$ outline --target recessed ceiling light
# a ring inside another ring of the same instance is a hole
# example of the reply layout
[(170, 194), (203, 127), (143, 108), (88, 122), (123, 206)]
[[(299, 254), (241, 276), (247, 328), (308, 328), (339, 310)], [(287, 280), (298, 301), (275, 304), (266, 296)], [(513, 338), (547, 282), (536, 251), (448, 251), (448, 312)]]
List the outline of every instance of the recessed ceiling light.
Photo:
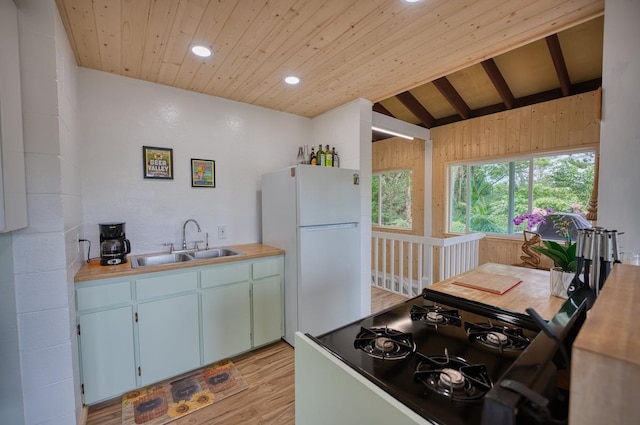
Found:
[(196, 55), (200, 57), (208, 57), (212, 55), (212, 52), (210, 48), (200, 45), (196, 45), (192, 46), (191, 51)]
[(423, 0), (404, 0), (405, 2), (410, 3), (416, 3), (421, 1)]
[(300, 80), (298, 77), (294, 76), (287, 76), (284, 80), (287, 84), (294, 85), (299, 84)]

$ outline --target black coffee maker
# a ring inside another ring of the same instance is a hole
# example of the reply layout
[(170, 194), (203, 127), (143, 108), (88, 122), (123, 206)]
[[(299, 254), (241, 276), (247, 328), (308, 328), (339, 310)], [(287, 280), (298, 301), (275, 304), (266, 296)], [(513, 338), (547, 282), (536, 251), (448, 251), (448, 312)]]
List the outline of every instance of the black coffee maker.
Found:
[(126, 255), (131, 252), (129, 240), (125, 237), (125, 223), (109, 223), (105, 224), (99, 224), (100, 234), (101, 265), (115, 265), (125, 263), (127, 262)]

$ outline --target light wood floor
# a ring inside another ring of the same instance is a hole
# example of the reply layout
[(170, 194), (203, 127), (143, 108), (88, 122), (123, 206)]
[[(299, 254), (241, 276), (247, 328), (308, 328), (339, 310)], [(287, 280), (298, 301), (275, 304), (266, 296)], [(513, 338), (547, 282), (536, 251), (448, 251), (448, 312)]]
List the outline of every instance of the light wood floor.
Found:
[[(212, 406), (197, 411), (171, 423), (173, 425), (213, 425), (218, 424), (233, 425), (237, 424), (250, 425), (294, 425), (294, 349), (282, 340), (269, 346), (232, 359), (235, 365), (250, 387), (245, 391), (216, 403)], [(120, 398), (90, 407), (86, 425), (121, 425)], [(380, 311), (405, 300), (406, 298), (372, 287), (371, 312)]]

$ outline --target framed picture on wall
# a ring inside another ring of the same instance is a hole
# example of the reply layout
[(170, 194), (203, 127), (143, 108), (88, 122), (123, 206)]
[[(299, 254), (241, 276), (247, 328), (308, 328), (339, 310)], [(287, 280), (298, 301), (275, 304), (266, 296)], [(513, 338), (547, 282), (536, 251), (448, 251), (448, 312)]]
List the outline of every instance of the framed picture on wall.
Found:
[(215, 188), (215, 161), (202, 159), (191, 159), (191, 173), (192, 177), (191, 182), (192, 187), (206, 187)]
[(173, 154), (172, 149), (166, 148), (143, 146), (143, 162), (144, 178), (153, 179), (173, 179)]

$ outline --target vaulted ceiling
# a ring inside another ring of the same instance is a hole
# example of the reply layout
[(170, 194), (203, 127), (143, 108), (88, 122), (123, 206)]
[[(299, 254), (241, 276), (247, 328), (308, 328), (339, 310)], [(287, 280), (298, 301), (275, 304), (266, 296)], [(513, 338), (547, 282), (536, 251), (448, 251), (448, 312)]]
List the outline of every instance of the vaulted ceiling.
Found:
[[(55, 0), (79, 67), (86, 67), (305, 116), (313, 117), (359, 97), (373, 101), (375, 110), (427, 128), (511, 108), (594, 89), (601, 83), (604, 0), (423, 0), (416, 3), (393, 0)], [(210, 46), (215, 54), (205, 59), (192, 55), (188, 49), (195, 43)], [(285, 85), (283, 78), (293, 73), (302, 80), (298, 86)]]

